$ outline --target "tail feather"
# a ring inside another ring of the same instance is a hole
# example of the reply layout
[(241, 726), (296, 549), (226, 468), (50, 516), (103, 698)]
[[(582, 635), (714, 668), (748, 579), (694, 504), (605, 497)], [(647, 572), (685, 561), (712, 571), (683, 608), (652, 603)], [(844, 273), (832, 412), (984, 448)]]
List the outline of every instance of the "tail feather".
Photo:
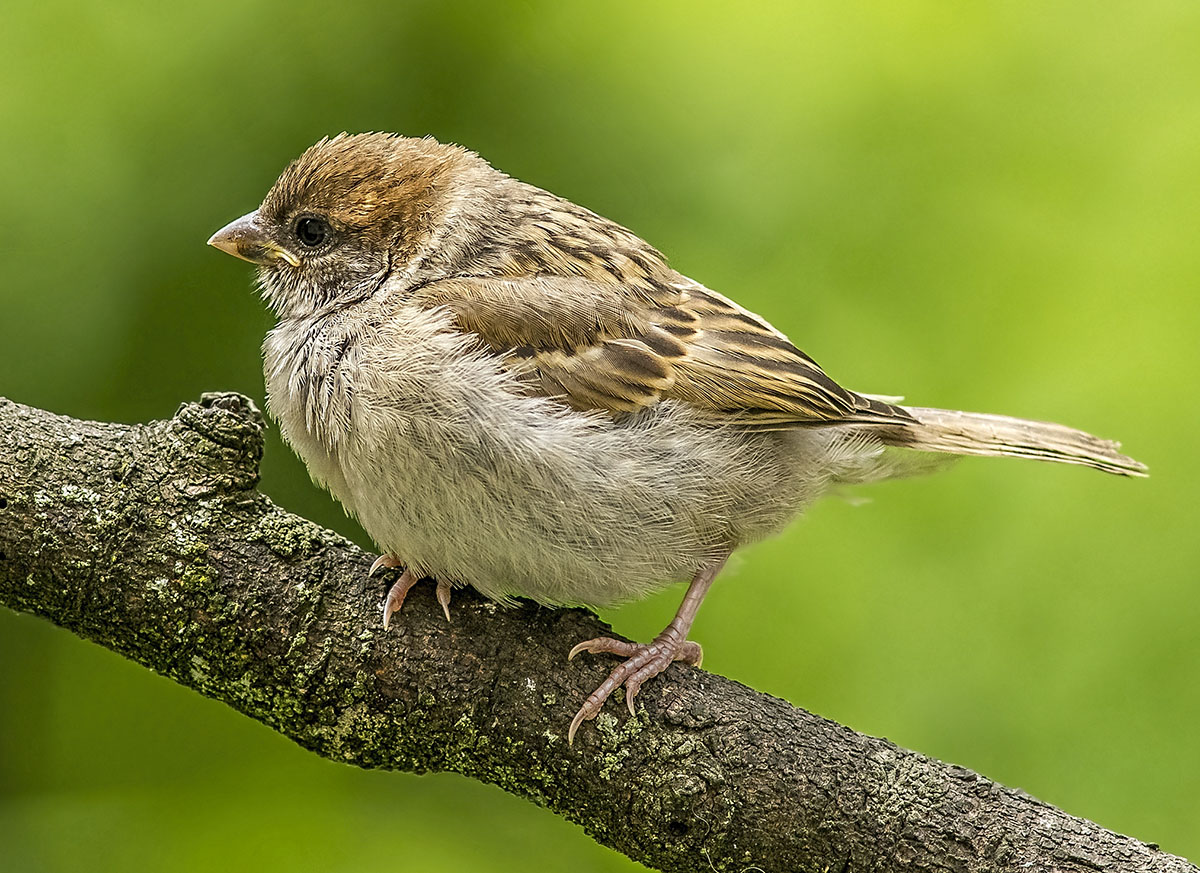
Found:
[(996, 415), (927, 408), (900, 406), (915, 419), (914, 423), (881, 425), (871, 429), (885, 444), (923, 451), (970, 455), (1018, 457), (1081, 465), (1118, 475), (1144, 477), (1148, 473), (1145, 465), (1119, 452), (1119, 443), (1101, 439), (1085, 432), (1057, 424)]

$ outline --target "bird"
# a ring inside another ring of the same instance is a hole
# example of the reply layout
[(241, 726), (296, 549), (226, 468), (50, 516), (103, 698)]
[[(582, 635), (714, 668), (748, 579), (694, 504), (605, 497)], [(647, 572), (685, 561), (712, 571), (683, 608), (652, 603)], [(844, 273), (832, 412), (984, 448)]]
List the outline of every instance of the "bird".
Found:
[(579, 708), (568, 728), (569, 743), (619, 687), (632, 717), (640, 687), (676, 661), (699, 666), (703, 649), (687, 637), (706, 593), (734, 549), (778, 532), (826, 491), (929, 469), (933, 458), (965, 455), (1008, 456), (1080, 465), (1123, 476), (1145, 476), (1147, 468), (1110, 442), (1066, 426), (996, 415), (903, 405), (898, 398), (854, 392), (842, 386), (765, 319), (672, 268), (664, 255), (632, 231), (575, 203), (505, 174), (468, 149), (427, 138), (375, 132), (324, 137), (287, 166), (257, 208), (215, 232), (208, 244), (257, 266), (258, 286), (276, 321), (262, 344), (268, 410), (313, 477), (360, 523), (382, 552), (374, 566), (401, 569), (382, 606), (386, 630), (416, 582), (431, 577), (448, 621), (453, 588), (467, 585), (503, 605), (524, 597), (546, 606), (619, 604), (686, 581), (686, 594), (668, 626), (647, 645), (603, 636), (578, 643), (567, 655), (610, 654), (622, 659)]

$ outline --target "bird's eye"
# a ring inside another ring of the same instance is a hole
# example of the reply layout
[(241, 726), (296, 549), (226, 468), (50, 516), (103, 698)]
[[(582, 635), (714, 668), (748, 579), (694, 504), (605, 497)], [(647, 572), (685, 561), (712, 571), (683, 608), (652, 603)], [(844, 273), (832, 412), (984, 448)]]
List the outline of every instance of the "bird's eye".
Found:
[(311, 248), (315, 248), (325, 241), (329, 233), (329, 227), (323, 219), (312, 217), (303, 217), (296, 222), (295, 229), (295, 237), (303, 244)]

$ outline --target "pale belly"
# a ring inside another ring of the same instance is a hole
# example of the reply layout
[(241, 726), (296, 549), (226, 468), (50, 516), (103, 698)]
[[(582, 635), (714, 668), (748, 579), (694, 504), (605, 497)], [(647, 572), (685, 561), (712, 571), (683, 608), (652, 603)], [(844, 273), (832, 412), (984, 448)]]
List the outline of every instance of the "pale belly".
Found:
[[(548, 604), (575, 603), (602, 605), (631, 599), (693, 575), (698, 567), (748, 541), (776, 532), (829, 486), (846, 451), (845, 440), (825, 428), (750, 433), (701, 423), (690, 409), (669, 400), (624, 421), (573, 411), (552, 400), (525, 396), (492, 359), (450, 354), (446, 331), (405, 322), (376, 358), (370, 346), (360, 356), (341, 354), (336, 372), (320, 368), (298, 375), (286, 365), (289, 359), (320, 363), (320, 349), (285, 358), (270, 343), (288, 339), (282, 332), (267, 343), (268, 407), (317, 482), (330, 489), (381, 548), (423, 574), (472, 587), (497, 600), (520, 595)], [(878, 450), (864, 445), (855, 451), (865, 456)]]

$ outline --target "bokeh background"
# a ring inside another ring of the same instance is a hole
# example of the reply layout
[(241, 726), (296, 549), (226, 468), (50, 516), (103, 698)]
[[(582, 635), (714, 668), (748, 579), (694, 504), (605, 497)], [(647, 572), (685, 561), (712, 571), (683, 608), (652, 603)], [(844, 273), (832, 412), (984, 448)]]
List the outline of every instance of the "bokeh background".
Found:
[[(255, 206), (283, 165), (318, 137), (343, 130), (393, 129), (468, 144), (503, 169), (629, 225), (669, 254), (676, 267), (768, 316), (840, 380), (863, 391), (904, 394), (913, 402), (1062, 420), (1122, 440), (1155, 474), (1145, 482), (1010, 460), (966, 460), (944, 475), (864, 489), (865, 504), (829, 499), (777, 539), (746, 549), (717, 584), (695, 626), (709, 668), (870, 733), (975, 770), (1115, 829), (1200, 859), (1200, 535), (1196, 505), (1200, 312), (1200, 6), (1191, 0), (848, 3), (331, 3), (211, 0), (202, 4), (53, 0), (6, 6), (0, 47), (0, 394), (73, 416), (136, 422), (166, 416), (207, 389), (234, 389), (262, 398), (258, 345), (270, 322), (251, 288), (251, 268), (204, 246), (211, 231)], [(635, 866), (534, 805), (456, 776), (362, 772), (318, 759), (240, 715), (32, 617), (0, 610), (0, 866), (12, 871), (179, 871), (632, 870)], [(278, 502), (370, 545), (272, 434), (261, 487)], [(606, 615), (623, 633), (647, 639), (667, 621), (682, 592), (675, 590)]]

